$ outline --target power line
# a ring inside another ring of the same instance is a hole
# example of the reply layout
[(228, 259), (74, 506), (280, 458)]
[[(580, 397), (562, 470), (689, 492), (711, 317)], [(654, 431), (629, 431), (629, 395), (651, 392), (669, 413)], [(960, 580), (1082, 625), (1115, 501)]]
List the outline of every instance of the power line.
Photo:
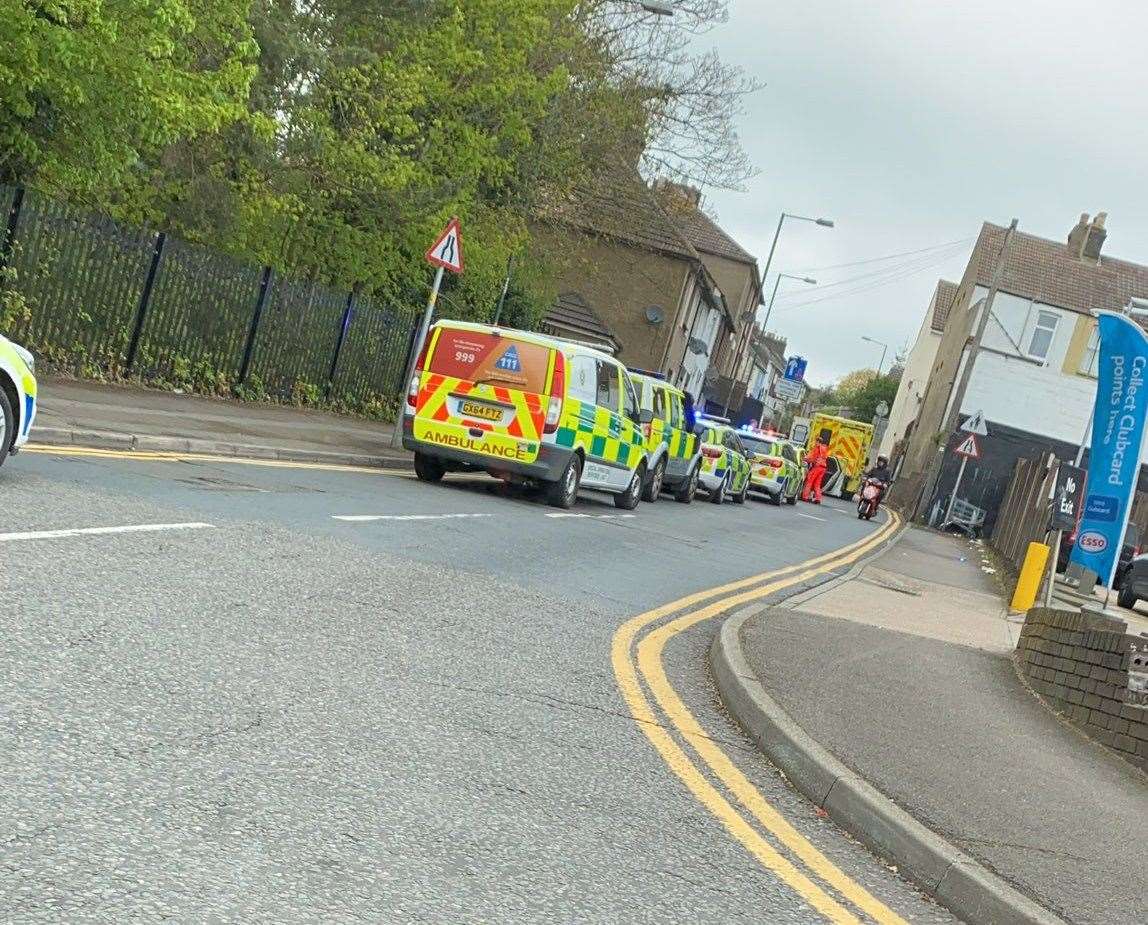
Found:
[[(953, 247), (946, 251), (922, 256), (863, 274), (812, 287), (804, 292), (817, 292), (865, 280), (883, 277), (916, 267), (932, 266), (946, 261), (956, 254), (957, 248)], [(800, 299), (802, 294), (796, 292), (783, 294), (781, 301)]]
[(802, 268), (802, 272), (815, 272), (856, 266), (895, 259), (900, 257), (911, 256), (928, 252), (970, 243), (974, 241), (976, 237), (968, 237), (961, 239), (916, 250), (897, 253), (884, 256), (865, 259), (846, 263), (816, 267), (808, 267)]

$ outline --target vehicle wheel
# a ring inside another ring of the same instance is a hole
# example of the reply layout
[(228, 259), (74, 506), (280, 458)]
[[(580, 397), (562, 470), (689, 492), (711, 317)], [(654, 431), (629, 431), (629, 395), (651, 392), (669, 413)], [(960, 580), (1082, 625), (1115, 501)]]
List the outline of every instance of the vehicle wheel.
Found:
[(726, 489), (726, 480), (724, 477), (718, 487), (710, 492), (708, 500), (712, 503), (720, 505), (725, 501)]
[(779, 492), (775, 495), (767, 495), (769, 501), (776, 506), (781, 506), (788, 490), (788, 482), (784, 482)]
[(617, 507), (623, 510), (631, 511), (638, 507), (642, 494), (642, 487), (645, 480), (645, 464), (640, 462), (627, 489), (622, 493), (614, 496), (614, 502)]
[(1137, 597), (1127, 581), (1119, 591), (1118, 596), (1118, 606), (1128, 609), (1133, 609), (1137, 601)]
[(796, 491), (791, 495), (786, 498), (786, 503), (789, 505), (796, 505), (798, 498), (798, 491)]
[(437, 483), (444, 477), (445, 470), (441, 463), (435, 458), (416, 451), (414, 459), (414, 467), (416, 476), (419, 480), (430, 483)]
[(664, 456), (656, 465), (646, 481), (642, 495), (643, 500), (649, 502), (654, 502), (658, 500), (661, 492), (666, 465), (666, 460)]
[(545, 502), (551, 506), (566, 509), (571, 508), (576, 503), (582, 468), (581, 458), (575, 452), (571, 457), (566, 468), (558, 481), (547, 485), (545, 493)]
[(674, 494), (674, 500), (680, 503), (686, 504), (690, 504), (695, 497), (698, 486), (700, 471), (700, 465), (694, 467), (689, 475), (677, 488)]
[(740, 493), (733, 496), (732, 500), (737, 504), (745, 504), (748, 488), (749, 481), (748, 475)]
[(14, 415), (5, 391), (0, 387), (0, 466), (8, 456), (10, 445), (14, 442), (16, 429)]

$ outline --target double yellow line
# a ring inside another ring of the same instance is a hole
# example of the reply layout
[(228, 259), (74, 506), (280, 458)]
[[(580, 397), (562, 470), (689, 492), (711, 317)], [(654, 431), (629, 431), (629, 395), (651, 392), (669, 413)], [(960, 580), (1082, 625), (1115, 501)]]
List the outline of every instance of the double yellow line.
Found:
[(871, 536), (833, 552), (777, 571), (767, 572), (685, 597), (634, 617), (619, 628), (612, 643), (612, 663), (618, 685), (634, 719), (671, 770), (695, 796), (755, 858), (831, 922), (859, 925), (860, 920), (847, 904), (881, 925), (905, 925), (904, 920), (844, 873), (802, 835), (773, 807), (701, 726), (669, 682), (661, 656), (666, 645), (676, 635), (742, 605), (761, 600), (858, 560), (893, 536), (901, 521), (891, 511), (888, 523)]

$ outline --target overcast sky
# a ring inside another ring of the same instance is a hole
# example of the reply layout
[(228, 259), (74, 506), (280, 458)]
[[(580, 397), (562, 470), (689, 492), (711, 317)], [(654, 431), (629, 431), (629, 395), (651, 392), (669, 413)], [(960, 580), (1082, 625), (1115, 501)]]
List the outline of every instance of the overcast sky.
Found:
[[(731, 0), (731, 20), (700, 39), (767, 85), (749, 100), (739, 125), (743, 144), (761, 172), (743, 193), (706, 191), (706, 203), (729, 233), (764, 263), (780, 211), (832, 218), (835, 230), (786, 220), (772, 269), (817, 277), (819, 288), (784, 280), (768, 327), (788, 337), (792, 351), (808, 356), (810, 381), (820, 385), (860, 366), (875, 366), (882, 350), (859, 340), (863, 334), (891, 344), (890, 354), (914, 338), (938, 277), (958, 280), (982, 220), (1006, 224), (1014, 215), (1027, 232), (1062, 240), (1081, 212), (1109, 211), (1106, 254), (1148, 264), (1148, 62), (1141, 50), (1148, 27), (1148, 3), (1117, 0), (1101, 4), (1055, 0), (867, 0), (805, 0), (795, 3)], [(962, 247), (838, 269), (813, 269), (920, 249), (968, 238)], [(857, 289), (883, 281), (879, 275), (818, 291), (820, 287), (884, 270), (904, 277), (868, 292)]]

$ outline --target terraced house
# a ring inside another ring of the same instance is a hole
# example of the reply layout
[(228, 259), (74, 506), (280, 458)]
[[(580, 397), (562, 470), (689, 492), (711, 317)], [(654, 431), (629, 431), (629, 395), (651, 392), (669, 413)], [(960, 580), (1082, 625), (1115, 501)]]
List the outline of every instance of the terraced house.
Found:
[[(1006, 259), (998, 293), (959, 409), (961, 418), (983, 409), (991, 435), (981, 442), (982, 458), (968, 466), (959, 496), (988, 511), (990, 525), (1017, 459), (1051, 450), (1070, 460), (1085, 433), (1095, 395), (1098, 340), (1094, 309), (1121, 310), (1132, 297), (1148, 297), (1148, 266), (1104, 255), (1106, 214), (1082, 215), (1062, 242), (1018, 231)], [(941, 432), (956, 397), (954, 388), (984, 307), (1006, 229), (987, 222), (982, 226), (964, 273), (947, 310), (943, 307), (951, 286), (939, 283), (914, 350), (926, 357), (938, 326), (942, 328), (925, 389), (920, 392), (918, 376), (907, 368), (892, 412), (902, 411), (901, 478), (925, 488), (928, 469), (941, 454), (943, 467), (934, 491), (920, 499), (920, 510), (937, 514), (954, 482), (958, 459), (951, 451), (951, 435)]]

